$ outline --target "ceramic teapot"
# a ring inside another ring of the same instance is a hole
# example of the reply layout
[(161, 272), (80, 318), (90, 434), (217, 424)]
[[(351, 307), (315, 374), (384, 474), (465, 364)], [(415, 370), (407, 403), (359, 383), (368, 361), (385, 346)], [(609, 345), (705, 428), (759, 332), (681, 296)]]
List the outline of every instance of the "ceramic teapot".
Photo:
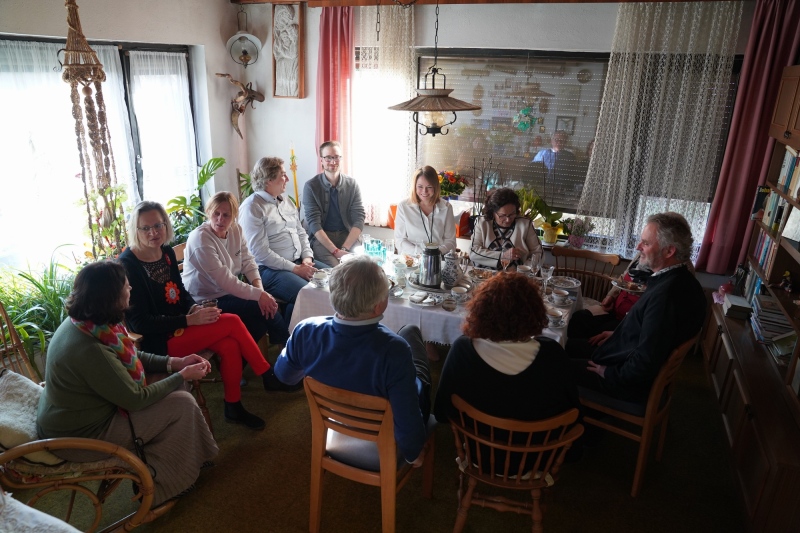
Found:
[(455, 251), (451, 250), (444, 256), (445, 264), (442, 271), (442, 281), (447, 289), (451, 288), (452, 286), (456, 285), (461, 276), (461, 271), (458, 265), (458, 257)]

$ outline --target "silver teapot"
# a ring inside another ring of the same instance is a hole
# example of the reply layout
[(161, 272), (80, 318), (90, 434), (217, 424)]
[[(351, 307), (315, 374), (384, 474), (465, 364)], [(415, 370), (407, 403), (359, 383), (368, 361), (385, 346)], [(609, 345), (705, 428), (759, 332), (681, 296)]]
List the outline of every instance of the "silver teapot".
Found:
[(433, 243), (427, 243), (420, 260), (419, 273), (418, 279), (419, 285), (431, 288), (439, 289), (442, 281), (441, 273), (441, 253), (437, 244)]

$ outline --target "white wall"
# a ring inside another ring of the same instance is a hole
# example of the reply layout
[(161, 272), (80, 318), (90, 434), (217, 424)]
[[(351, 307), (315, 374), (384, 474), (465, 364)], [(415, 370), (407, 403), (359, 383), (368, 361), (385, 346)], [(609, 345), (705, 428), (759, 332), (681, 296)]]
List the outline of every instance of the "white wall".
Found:
[[(259, 157), (269, 155), (282, 157), (288, 161), (290, 145), (294, 145), (297, 157), (299, 187), (317, 172), (315, 137), (316, 120), (316, 68), (318, 53), (320, 8), (307, 8), (305, 12), (305, 99), (272, 98), (271, 18), (272, 4), (248, 5), (249, 31), (265, 42), (265, 48), (258, 62), (245, 70), (230, 60), (224, 47), (227, 40), (236, 30), (236, 6), (220, 0), (78, 0), (84, 33), (91, 39), (132, 41), (197, 45), (192, 54), (193, 59), (205, 56), (205, 68), (194, 74), (202, 85), (197, 95), (202, 99), (207, 92), (207, 123), (200, 116), (202, 157), (222, 156), (230, 161), (217, 178), (216, 190), (235, 190), (233, 168), (250, 169)], [(439, 47), (506, 48), (579, 51), (610, 51), (619, 4), (548, 4), (444, 5), (440, 7)], [(66, 36), (66, 13), (61, 0), (0, 0), (0, 33), (54, 36)], [(230, 99), (235, 93), (233, 86), (213, 76), (217, 72), (227, 72), (241, 80), (252, 81), (257, 89), (265, 94), (265, 101), (248, 110), (240, 123), (246, 141), (240, 141), (229, 125)], [(434, 6), (416, 6), (416, 46), (433, 47)], [(745, 5), (737, 51), (744, 52), (755, 2), (747, 1)]]

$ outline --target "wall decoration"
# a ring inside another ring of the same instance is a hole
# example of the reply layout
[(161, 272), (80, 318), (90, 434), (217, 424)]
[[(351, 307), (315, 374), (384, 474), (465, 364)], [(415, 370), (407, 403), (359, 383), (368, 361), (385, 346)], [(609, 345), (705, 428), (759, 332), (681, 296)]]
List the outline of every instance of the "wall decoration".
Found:
[(562, 85), (559, 89), (558, 112), (573, 115), (578, 115), (581, 97), (581, 85)]
[(544, 114), (548, 113), (549, 107), (549, 100), (544, 98), (542, 98), (539, 103), (539, 111)]
[(273, 84), (273, 93), (274, 97), (304, 98), (304, 4), (298, 3), (296, 4), (273, 4)]
[(545, 133), (546, 131), (546, 127), (542, 125), (542, 126), (539, 127), (539, 132), (541, 133)]
[(246, 85), (232, 78), (231, 74), (227, 74), (216, 73), (216, 76), (226, 78), (235, 86), (239, 89), (236, 96), (231, 101), (232, 110), (231, 115), (231, 122), (238, 135), (243, 139), (238, 123), (239, 118), (245, 111), (248, 105), (254, 108), (253, 100), (261, 102), (265, 100), (264, 94), (252, 89), (252, 81)]
[(592, 72), (588, 69), (585, 68), (580, 70), (577, 74), (577, 80), (581, 83), (587, 83), (591, 80), (593, 76)]
[(558, 116), (556, 120), (556, 131), (562, 130), (563, 131), (570, 135), (574, 134), (575, 122), (575, 117), (571, 116)]

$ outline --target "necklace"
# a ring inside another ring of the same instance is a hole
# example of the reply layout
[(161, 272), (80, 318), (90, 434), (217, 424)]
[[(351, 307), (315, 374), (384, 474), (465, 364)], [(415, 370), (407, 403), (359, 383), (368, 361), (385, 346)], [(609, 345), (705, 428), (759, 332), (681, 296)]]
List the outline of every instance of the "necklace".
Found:
[(433, 233), (433, 223), (435, 216), (435, 204), (431, 214), (431, 229), (430, 233), (429, 233), (425, 223), (425, 217), (423, 214), (421, 206), (418, 204), (419, 213), (421, 218), (424, 231), (428, 240), (427, 243), (432, 243), (433, 241), (432, 237)]

